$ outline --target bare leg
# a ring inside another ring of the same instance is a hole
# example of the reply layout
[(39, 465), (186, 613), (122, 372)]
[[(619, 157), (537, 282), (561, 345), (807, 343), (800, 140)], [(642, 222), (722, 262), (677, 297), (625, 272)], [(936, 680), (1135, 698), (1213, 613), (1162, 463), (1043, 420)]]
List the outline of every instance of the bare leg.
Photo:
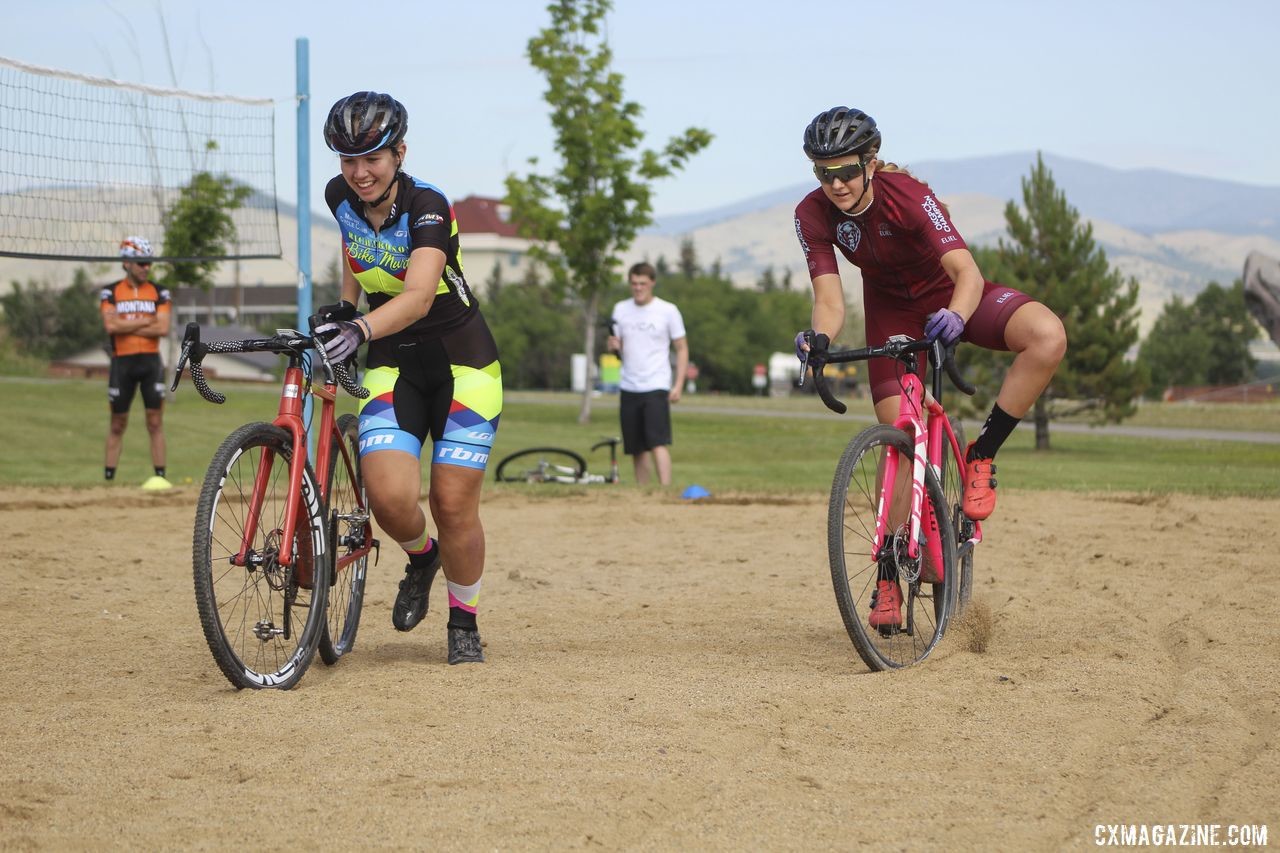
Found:
[(105, 456), (105, 467), (116, 468), (121, 455), (122, 447), (122, 439), (127, 427), (128, 413), (117, 414), (113, 412), (110, 417), (109, 430), (106, 441)]
[(153, 465), (158, 468), (163, 468), (166, 464), (166, 442), (162, 427), (163, 415), (163, 408), (145, 410), (147, 428), (149, 433), (151, 458)]
[(480, 580), (483, 573), (485, 560), (485, 536), (479, 513), (480, 494), (485, 472), (483, 470), (443, 464), (433, 464), (431, 470), (431, 484), (428, 498), (432, 516), (438, 528), (443, 570), (448, 580), (459, 585), (468, 586)]
[[(893, 494), (893, 499), (889, 509), (888, 519), (891, 526), (896, 527), (905, 523), (909, 517), (911, 494), (911, 466), (900, 458)], [(901, 396), (893, 396), (875, 403), (876, 419), (882, 423), (891, 424), (899, 417)], [(883, 460), (877, 474), (877, 487), (881, 484), (883, 473)]]
[(659, 482), (662, 486), (670, 485), (672, 480), (672, 464), (668, 446), (660, 445), (651, 450), (656, 466)]
[(420, 535), (426, 523), (426, 517), (420, 505), (421, 493), (421, 471), (418, 458), (412, 454), (395, 450), (380, 450), (361, 457), (361, 465), (371, 507), (378, 523), (396, 542), (409, 541)]
[(1005, 343), (1016, 355), (997, 396), (996, 403), (1004, 411), (1016, 418), (1024, 417), (1051, 380), (1066, 351), (1067, 344), (1065, 331), (1059, 318), (1042, 303), (1025, 303), (1015, 311), (1005, 329)]
[(652, 454), (650, 451), (643, 451), (633, 455), (633, 464), (636, 483), (644, 486), (650, 482), (650, 474)]

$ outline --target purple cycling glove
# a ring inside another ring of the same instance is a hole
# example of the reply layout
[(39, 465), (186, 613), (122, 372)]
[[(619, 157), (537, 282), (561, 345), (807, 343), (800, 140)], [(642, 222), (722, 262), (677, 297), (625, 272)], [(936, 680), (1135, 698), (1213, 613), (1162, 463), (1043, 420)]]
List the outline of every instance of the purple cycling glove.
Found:
[(958, 341), (963, 333), (965, 326), (965, 322), (958, 313), (949, 309), (942, 309), (929, 315), (924, 330), (926, 338), (930, 341), (940, 339), (944, 345), (949, 347)]
[(334, 323), (326, 323), (316, 328), (317, 337), (328, 333), (335, 333), (325, 344), (325, 351), (331, 362), (342, 362), (355, 354), (361, 344), (367, 340), (366, 327), (364, 323), (359, 321), (343, 321)]

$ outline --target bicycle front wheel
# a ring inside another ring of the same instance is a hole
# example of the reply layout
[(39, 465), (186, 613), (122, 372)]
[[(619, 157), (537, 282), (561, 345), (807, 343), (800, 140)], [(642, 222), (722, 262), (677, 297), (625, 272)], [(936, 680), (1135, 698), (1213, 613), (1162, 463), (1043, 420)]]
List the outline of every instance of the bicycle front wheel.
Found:
[(500, 482), (561, 482), (570, 477), (575, 481), (581, 479), (587, 467), (585, 459), (575, 452), (564, 448), (550, 447), (537, 447), (516, 452), (503, 458), (495, 470), (495, 479)]
[[(903, 431), (883, 423), (867, 428), (850, 442), (838, 463), (829, 504), (828, 531), (829, 560), (835, 594), (844, 625), (860, 657), (873, 670), (897, 669), (922, 661), (934, 650), (955, 610), (959, 585), (953, 574), (956, 561), (955, 538), (942, 489), (933, 471), (925, 468), (925, 513), (936, 513), (943, 566), (943, 582), (931, 583), (921, 580), (921, 558), (913, 561), (906, 556), (902, 531), (906, 529), (905, 510), (885, 509), (893, 515), (904, 515), (896, 531), (890, 528), (889, 548), (875, 554), (874, 542), (884, 464), (889, 449), (899, 453), (899, 471), (909, 474), (913, 458), (912, 444)], [(898, 598), (898, 608), (874, 612), (876, 596), (883, 593)], [(899, 477), (897, 506), (903, 507), (910, 492), (910, 477)], [(922, 536), (929, 537), (922, 525)]]
[[(942, 469), (940, 478), (946, 504), (952, 522), (958, 550), (975, 534), (974, 522), (964, 515), (962, 506), (965, 471), (963, 459), (957, 459), (949, 442), (944, 436), (942, 447)], [(967, 607), (972, 595), (973, 571), (973, 551), (971, 547), (959, 561), (958, 613), (962, 613)], [(948, 418), (962, 454), (966, 447), (963, 427), (958, 419)]]
[(220, 669), (235, 688), (292, 688), (305, 672), (315, 652), (322, 629), (329, 582), (327, 527), (315, 477), (309, 464), (304, 467), (290, 566), (281, 563), (287, 500), (290, 489), (289, 466), (294, 451), (290, 434), (267, 423), (253, 423), (238, 428), (217, 449), (203, 482), (196, 513), (193, 546), (194, 590), (205, 639)]
[(319, 644), (319, 652), (325, 663), (331, 665), (352, 649), (356, 637), (363, 601), (369, 550), (373, 541), (371, 521), (358, 453), (358, 418), (351, 414), (344, 414), (338, 420), (329, 451), (330, 455), (327, 496), (330, 549), (333, 558), (326, 618)]

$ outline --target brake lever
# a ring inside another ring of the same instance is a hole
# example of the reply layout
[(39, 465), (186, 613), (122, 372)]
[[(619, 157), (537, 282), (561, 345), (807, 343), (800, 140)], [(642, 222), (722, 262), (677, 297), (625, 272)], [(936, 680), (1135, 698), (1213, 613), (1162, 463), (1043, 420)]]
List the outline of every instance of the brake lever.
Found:
[(814, 330), (807, 330), (803, 333), (805, 343), (809, 345), (810, 349), (806, 350), (803, 358), (801, 362), (801, 373), (797, 387), (804, 388), (805, 377), (809, 367), (809, 358), (812, 351), (812, 342)]
[(179, 359), (177, 363), (173, 380), (169, 390), (172, 393), (176, 392), (184, 369), (188, 360), (192, 343), (188, 342), (183, 345)]

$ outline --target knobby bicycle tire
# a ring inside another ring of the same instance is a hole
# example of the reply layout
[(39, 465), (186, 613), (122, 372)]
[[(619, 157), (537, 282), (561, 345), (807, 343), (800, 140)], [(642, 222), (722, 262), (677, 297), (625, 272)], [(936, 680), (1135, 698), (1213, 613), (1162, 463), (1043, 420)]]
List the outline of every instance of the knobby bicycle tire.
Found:
[[(193, 541), (193, 570), (195, 594), (203, 632), (217, 665), (235, 688), (290, 688), (296, 685), (314, 656), (324, 623), (330, 568), (326, 519), (311, 464), (304, 465), (292, 567), (278, 563), (289, 484), (289, 462), (294, 454), (290, 433), (268, 423), (251, 423), (237, 429), (226, 438), (215, 453), (202, 484), (196, 512)], [(256, 527), (243, 565), (236, 565), (246, 527)], [(270, 466), (253, 514), (258, 470)]]
[[(326, 619), (317, 650), (325, 664), (332, 665), (353, 648), (361, 615), (368, 563), (368, 549), (372, 540), (371, 518), (358, 450), (358, 418), (352, 414), (345, 414), (338, 418), (334, 435), (329, 447), (330, 463), (326, 493), (330, 553), (332, 557)], [(347, 559), (361, 551), (365, 552), (354, 559)], [(345, 446), (346, 456), (340, 451)]]
[[(958, 550), (973, 534), (975, 524), (963, 514), (963, 493), (965, 477), (965, 467), (962, 459), (957, 460), (949, 442), (944, 435), (942, 447), (942, 462), (941, 483), (952, 522)], [(961, 613), (966, 609), (971, 598), (973, 578), (973, 548), (969, 550), (959, 561), (960, 580), (957, 612)], [(967, 447), (963, 427), (958, 419), (948, 418), (962, 454)]]
[(556, 447), (536, 447), (515, 452), (502, 459), (495, 470), (495, 480), (499, 482), (558, 482), (545, 474), (547, 466), (557, 466), (561, 468), (572, 468), (573, 473), (562, 476), (572, 476), (574, 480), (581, 480), (587, 467), (586, 460), (579, 454), (569, 449)]
[[(849, 442), (837, 466), (833, 482), (828, 514), (828, 543), (830, 568), (835, 594), (844, 625), (860, 657), (873, 671), (896, 669), (923, 661), (936, 647), (957, 607), (959, 590), (954, 529), (941, 486), (930, 467), (925, 468), (925, 497), (936, 515), (944, 570), (942, 583), (929, 583), (893, 572), (902, 592), (903, 621), (899, 629), (872, 628), (868, 622), (872, 593), (883, 570), (872, 550), (879, 497), (878, 476), (880, 462), (888, 447), (899, 451), (901, 465), (911, 466), (914, 448), (904, 431), (881, 423), (865, 430)], [(921, 512), (927, 514), (930, 508), (927, 504)]]

